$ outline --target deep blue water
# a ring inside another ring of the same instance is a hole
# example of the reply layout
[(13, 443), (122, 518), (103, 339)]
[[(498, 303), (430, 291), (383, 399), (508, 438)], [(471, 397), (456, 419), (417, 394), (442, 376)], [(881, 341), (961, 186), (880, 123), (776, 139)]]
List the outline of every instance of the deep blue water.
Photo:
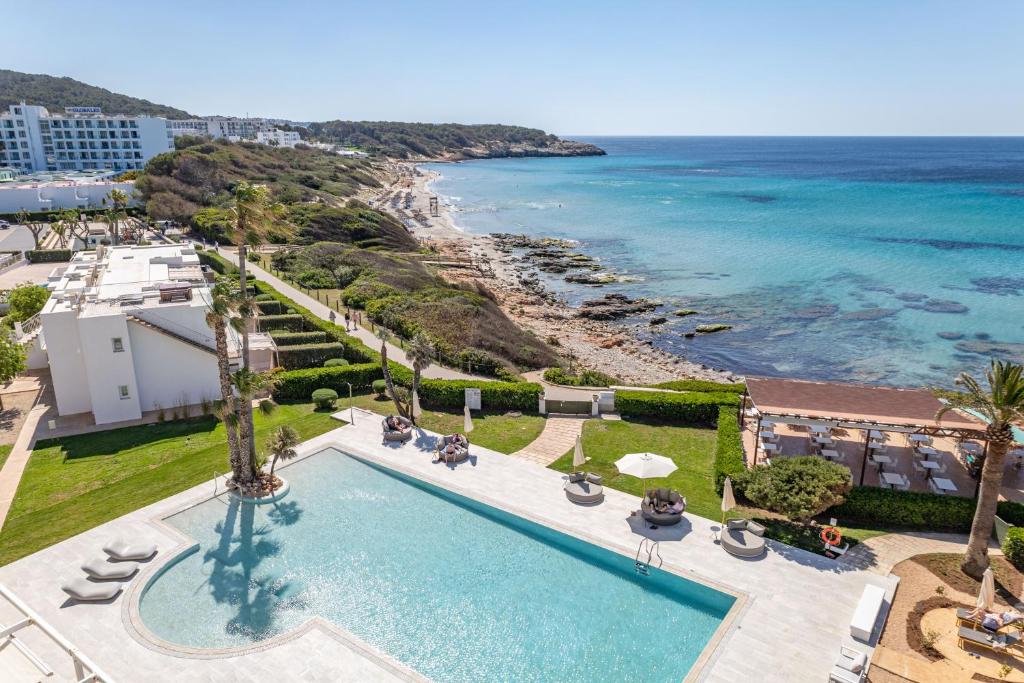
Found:
[[(659, 298), (665, 312), (684, 307), (700, 310), (702, 315), (677, 319), (653, 333), (634, 320), (659, 346), (697, 361), (743, 373), (903, 384), (948, 384), (961, 369), (979, 373), (992, 355), (1024, 361), (1024, 138), (585, 138), (608, 151), (605, 157), (558, 159), (510, 159), (430, 165), (444, 176), (434, 187), (457, 208), (456, 221), (470, 232), (508, 231), (578, 239), (584, 252), (600, 257), (611, 270), (640, 279), (602, 289)], [(557, 275), (548, 282), (574, 304), (601, 291), (567, 285)], [(681, 334), (707, 321), (734, 324), (732, 331), (686, 340)]]

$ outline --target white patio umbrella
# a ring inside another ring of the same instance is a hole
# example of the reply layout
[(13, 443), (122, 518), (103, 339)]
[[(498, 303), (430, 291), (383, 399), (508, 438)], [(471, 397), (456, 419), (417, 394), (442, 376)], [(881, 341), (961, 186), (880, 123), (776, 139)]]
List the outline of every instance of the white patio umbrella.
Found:
[(646, 479), (668, 476), (678, 468), (669, 457), (647, 452), (627, 454), (615, 462), (616, 467), (621, 473), (637, 477), (642, 479), (644, 494), (646, 494)]
[(735, 507), (736, 503), (734, 496), (733, 489), (730, 477), (726, 477), (724, 481), (721, 505), (722, 517), (722, 524), (725, 525), (725, 516), (728, 511)]
[(464, 433), (470, 433), (474, 428), (470, 412), (470, 408), (467, 404), (464, 408)]
[(577, 435), (575, 443), (573, 462), (573, 467), (576, 468), (582, 467), (586, 461), (582, 448), (581, 441), (581, 437)]
[(412, 395), (412, 415), (414, 420), (419, 418), (422, 414), (418, 395), (418, 391), (414, 391)]
[(979, 619), (983, 617), (984, 613), (990, 611), (995, 600), (994, 576), (991, 567), (984, 571), (976, 604)]

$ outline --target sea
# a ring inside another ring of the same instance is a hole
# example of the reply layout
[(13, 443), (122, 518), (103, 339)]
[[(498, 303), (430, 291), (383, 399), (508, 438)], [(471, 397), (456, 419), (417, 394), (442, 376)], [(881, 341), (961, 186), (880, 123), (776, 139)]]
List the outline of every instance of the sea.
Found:
[[(1024, 138), (776, 137), (585, 137), (608, 152), (602, 157), (501, 159), (427, 165), (443, 176), (431, 187), (452, 207), (458, 227), (472, 233), (510, 232), (577, 240), (579, 251), (597, 258), (609, 270), (630, 280), (598, 288), (566, 284), (562, 275), (545, 276), (546, 285), (572, 304), (612, 292), (658, 299), (667, 324), (651, 327), (644, 318), (625, 321), (658, 347), (706, 365), (742, 374), (878, 383), (901, 386), (949, 386), (962, 370), (981, 375), (992, 356), (1024, 363)], [(732, 330), (686, 337), (698, 324), (731, 324)], [(700, 312), (683, 318), (671, 314), (681, 308)]]

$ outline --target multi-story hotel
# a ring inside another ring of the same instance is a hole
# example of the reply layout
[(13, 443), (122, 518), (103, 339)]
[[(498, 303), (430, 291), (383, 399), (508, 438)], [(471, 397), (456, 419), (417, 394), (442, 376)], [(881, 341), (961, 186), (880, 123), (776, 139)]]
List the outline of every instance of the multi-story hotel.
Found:
[(142, 169), (150, 158), (173, 149), (173, 135), (165, 118), (144, 116), (104, 115), (98, 107), (67, 107), (63, 115), (52, 114), (44, 107), (21, 103), (10, 106), (8, 111), (0, 114), (0, 167), (10, 167), (21, 172), (91, 170), (108, 170), (121, 171)]
[(206, 118), (198, 119), (170, 120), (169, 125), (174, 136), (191, 135), (214, 138), (221, 138), (255, 140), (260, 132), (266, 133), (274, 130), (275, 124), (268, 119), (258, 118), (239, 118), (214, 116)]

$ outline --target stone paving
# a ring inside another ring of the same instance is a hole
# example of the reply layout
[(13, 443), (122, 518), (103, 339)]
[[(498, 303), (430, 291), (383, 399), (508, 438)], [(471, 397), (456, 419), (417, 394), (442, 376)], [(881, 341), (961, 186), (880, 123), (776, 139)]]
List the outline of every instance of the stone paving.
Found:
[(522, 449), (511, 454), (514, 457), (544, 466), (549, 465), (574, 447), (577, 436), (581, 434), (586, 417), (554, 414), (547, 416), (542, 433), (532, 442)]
[[(842, 556), (838, 562), (844, 566), (871, 571), (884, 576), (889, 574), (895, 565), (916, 555), (936, 553), (964, 553), (969, 536), (965, 534), (943, 533), (910, 532), (886, 534), (871, 538), (855, 546)], [(1002, 554), (998, 546), (993, 541), (988, 549), (990, 554)]]

